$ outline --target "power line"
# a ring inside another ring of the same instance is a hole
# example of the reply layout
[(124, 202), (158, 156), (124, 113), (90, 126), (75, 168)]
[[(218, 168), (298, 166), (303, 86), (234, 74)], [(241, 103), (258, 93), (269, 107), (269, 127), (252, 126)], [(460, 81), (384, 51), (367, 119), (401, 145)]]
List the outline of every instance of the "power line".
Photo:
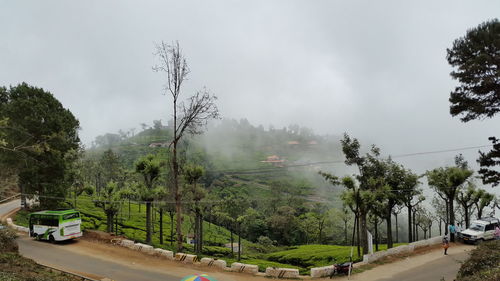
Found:
[[(288, 165), (283, 167), (275, 168), (261, 168), (247, 169), (235, 170), (237, 169), (229, 170), (215, 170), (209, 171), (214, 173), (235, 174), (255, 174), (268, 173), (283, 172), (287, 172), (287, 168), (305, 167), (312, 166), (317, 166), (335, 164), (340, 164), (344, 163), (344, 160), (333, 160), (329, 161), (322, 161)], [(489, 145), (471, 146), (458, 148), (438, 150), (421, 152), (410, 153), (393, 155), (394, 156), (388, 155), (392, 158), (402, 158), (414, 156), (426, 155), (443, 153), (452, 152), (462, 151), (474, 149), (484, 148), (493, 146), (493, 144), (487, 144)]]

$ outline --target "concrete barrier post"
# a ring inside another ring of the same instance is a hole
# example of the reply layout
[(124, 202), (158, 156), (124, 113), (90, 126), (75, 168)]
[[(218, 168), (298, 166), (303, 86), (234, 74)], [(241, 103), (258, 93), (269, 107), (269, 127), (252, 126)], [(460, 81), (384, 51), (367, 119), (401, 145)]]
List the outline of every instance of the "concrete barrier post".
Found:
[(173, 253), (174, 252), (159, 248), (155, 248), (157, 249), (154, 249), (154, 255), (161, 257), (166, 258), (170, 260), (173, 260)]
[(330, 266), (321, 267), (315, 268), (311, 268), (310, 273), (311, 271), (311, 277), (316, 278), (326, 277), (331, 275), (334, 270), (334, 266), (332, 265)]
[(178, 261), (185, 263), (189, 263), (191, 264), (197, 262), (197, 257), (198, 256), (189, 254), (181, 253), (176, 253), (175, 256), (175, 260)]
[(285, 268), (267, 267), (265, 272), (266, 276), (272, 277), (283, 278), (299, 278), (299, 273), (298, 269)]
[(239, 263), (235, 262), (236, 263), (231, 264), (231, 271), (236, 272), (242, 272), (247, 273), (254, 274), (258, 273), (258, 266), (256, 265), (252, 265)]

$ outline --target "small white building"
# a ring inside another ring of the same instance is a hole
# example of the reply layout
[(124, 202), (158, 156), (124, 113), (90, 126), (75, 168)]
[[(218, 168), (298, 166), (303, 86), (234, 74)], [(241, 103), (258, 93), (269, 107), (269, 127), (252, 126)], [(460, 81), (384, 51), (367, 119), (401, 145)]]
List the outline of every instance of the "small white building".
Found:
[[(233, 243), (233, 253), (238, 253), (238, 243)], [(231, 249), (231, 243), (226, 243), (228, 244), (223, 245), (227, 248)], [(243, 253), (243, 245), (241, 245), (241, 253)]]

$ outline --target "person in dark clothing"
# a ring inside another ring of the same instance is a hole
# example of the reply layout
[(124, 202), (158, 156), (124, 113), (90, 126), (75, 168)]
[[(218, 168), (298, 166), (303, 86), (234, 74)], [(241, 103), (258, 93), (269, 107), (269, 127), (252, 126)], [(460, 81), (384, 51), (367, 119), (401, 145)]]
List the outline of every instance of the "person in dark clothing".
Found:
[(449, 247), (449, 242), (447, 237), (446, 234), (443, 238), (442, 243), (444, 251), (444, 255), (447, 255), (447, 251)]

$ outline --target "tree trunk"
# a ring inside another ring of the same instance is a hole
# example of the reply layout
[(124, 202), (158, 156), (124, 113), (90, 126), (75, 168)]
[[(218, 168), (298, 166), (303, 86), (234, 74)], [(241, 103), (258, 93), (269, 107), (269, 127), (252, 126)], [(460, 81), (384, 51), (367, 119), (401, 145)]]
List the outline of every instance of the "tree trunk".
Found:
[(179, 169), (177, 159), (177, 145), (178, 141), (177, 137), (177, 96), (174, 96), (173, 107), (174, 113), (173, 117), (174, 121), (173, 128), (174, 135), (173, 142), (173, 155), (172, 159), (173, 169), (174, 187), (174, 191), (175, 199), (177, 223), (176, 227), (177, 235), (177, 251), (181, 252), (183, 247), (182, 228), (182, 214), (181, 195), (179, 189), (179, 178), (178, 180), (179, 173)]
[(241, 226), (242, 225), (238, 224), (238, 263), (241, 259)]
[(159, 241), (162, 246), (163, 244), (163, 214), (163, 210), (161, 207), (159, 210), (159, 225), (160, 223), (159, 228)]
[(362, 249), (363, 254), (368, 254), (368, 246), (367, 227), (367, 221), (366, 217), (367, 215), (366, 213), (362, 213), (360, 216), (360, 225), (361, 239), (360, 241)]
[(470, 220), (469, 217), (470, 216), (469, 212), (469, 208), (465, 208), (464, 210), (465, 216), (465, 221), (466, 229), (468, 229), (470, 224), (469, 221)]
[(398, 243), (399, 243), (399, 237), (398, 228), (399, 230), (398, 221), (398, 214), (394, 214), (395, 218), (395, 242)]
[[(454, 201), (452, 197), (449, 203), (449, 207), (450, 213), (449, 211), (450, 217), (450, 225), (455, 225), (455, 221), (454, 208)], [(450, 242), (455, 242), (455, 234), (450, 232)]]
[(386, 218), (387, 236), (387, 247), (388, 249), (393, 247), (392, 227), (392, 208), (391, 208), (387, 210)]
[(151, 219), (152, 219), (151, 214), (151, 202), (146, 202), (146, 241), (144, 241), (148, 244), (150, 244), (152, 239), (151, 234), (152, 234)]
[(324, 220), (320, 220), (319, 225), (319, 244), (322, 244), (323, 238), (322, 240), (322, 235)]
[(358, 257), (361, 257), (361, 247), (360, 225), (360, 220), (358, 215), (356, 227), (357, 243), (357, 247)]
[(170, 245), (173, 246), (174, 236), (174, 214), (173, 212), (169, 212), (170, 220)]
[(108, 211), (107, 213), (106, 211), (107, 219), (107, 231), (108, 233), (112, 233), (113, 231), (113, 225), (114, 217), (113, 213)]
[(233, 242), (234, 244), (233, 234), (232, 227), (230, 230), (230, 235), (231, 251), (231, 257), (234, 258), (234, 249)]
[(200, 241), (199, 239), (200, 247), (200, 254), (203, 254), (203, 214), (200, 214)]
[(379, 218), (375, 217), (375, 224), (374, 222), (375, 230), (375, 248), (377, 252), (379, 249), (378, 232), (378, 219)]
[(347, 224), (347, 220), (345, 220), (344, 223), (344, 231), (345, 237), (344, 241), (345, 240), (344, 244), (347, 245), (348, 245), (348, 239)]
[(442, 221), (443, 220), (439, 219), (439, 235), (442, 236)]
[(412, 207), (408, 205), (407, 204), (408, 212), (408, 243), (414, 242), (412, 240), (412, 219), (411, 221), (412, 215)]
[(413, 212), (413, 219), (412, 217), (413, 224), (412, 229), (413, 233), (413, 237), (415, 241), (418, 241), (418, 236), (416, 224), (416, 212)]
[(118, 235), (118, 213), (115, 217), (114, 221), (115, 223), (115, 235)]

